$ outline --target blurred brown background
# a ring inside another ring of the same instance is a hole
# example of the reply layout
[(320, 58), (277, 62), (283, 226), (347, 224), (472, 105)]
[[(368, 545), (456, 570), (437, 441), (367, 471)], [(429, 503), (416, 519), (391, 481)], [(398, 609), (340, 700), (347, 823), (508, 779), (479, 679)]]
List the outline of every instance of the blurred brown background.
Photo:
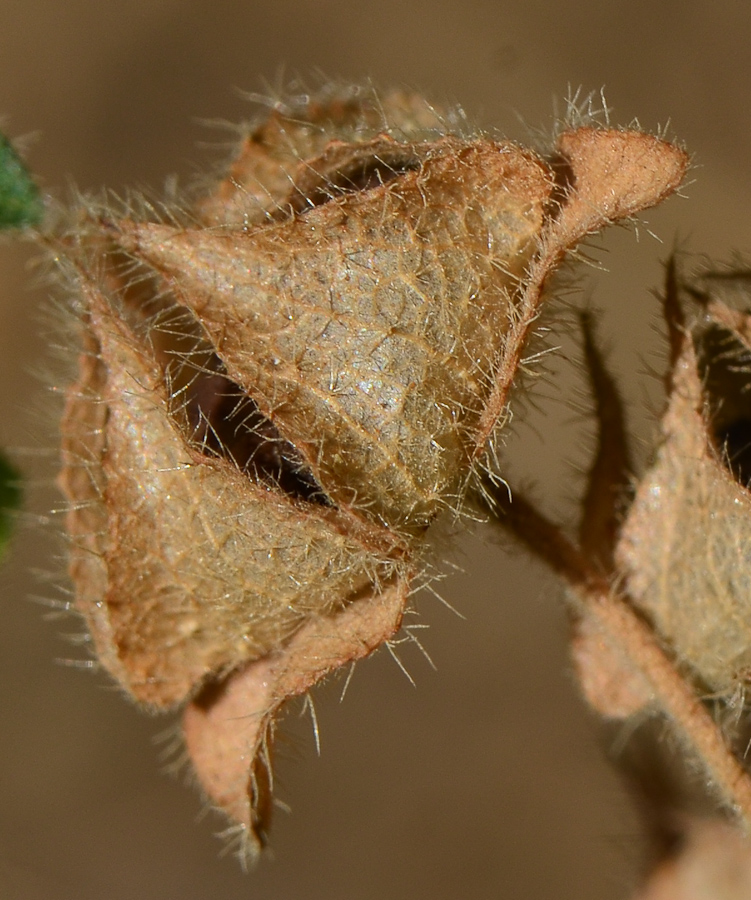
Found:
[[(221, 822), (210, 815), (196, 823), (201, 803), (194, 793), (160, 773), (159, 750), (153, 739), (171, 723), (140, 715), (102, 678), (54, 662), (83, 655), (61, 639), (78, 628), (70, 620), (47, 623), (29, 594), (55, 595), (29, 571), (59, 572), (50, 542), (34, 529), (20, 533), (0, 581), (0, 900), (236, 900), (354, 900), (458, 897), (575, 900), (627, 897), (640, 864), (639, 824), (617, 776), (604, 764), (596, 724), (576, 695), (566, 660), (564, 622), (557, 587), (526, 558), (480, 529), (453, 558), (466, 570), (445, 581), (441, 592), (467, 619), (459, 619), (428, 594), (417, 600), (436, 673), (412, 647), (402, 655), (418, 687), (412, 688), (385, 651), (358, 667), (343, 705), (337, 683), (315, 693), (323, 750), (317, 759), (308, 719), (290, 718), (279, 768), (279, 795), (293, 810), (276, 817), (272, 857), (245, 876), (212, 835)], [(11, 135), (35, 134), (28, 157), (46, 188), (158, 185), (173, 171), (187, 177), (212, 157), (197, 145), (216, 137), (196, 119), (242, 119), (251, 107), (234, 89), (263, 90), (263, 82), (321, 69), (329, 76), (419, 87), (437, 101), (457, 101), (480, 123), (522, 141), (532, 128), (552, 126), (553, 97), (565, 97), (569, 86), (605, 92), (616, 122), (669, 127), (696, 157), (687, 195), (646, 216), (662, 245), (641, 227), (638, 238), (621, 229), (601, 240), (598, 257), (611, 271), (586, 273), (581, 295), (606, 308), (601, 330), (612, 364), (625, 383), (631, 419), (643, 459), (661, 394), (654, 372), (662, 369), (657, 305), (649, 291), (661, 281), (659, 262), (675, 244), (720, 256), (751, 249), (751, 120), (746, 109), (751, 77), (751, 11), (746, 4), (692, 0), (574, 0), (563, 5), (537, 0), (385, 0), (368, 6), (339, 0), (117, 0), (25, 0), (0, 6), (0, 115)], [(33, 373), (44, 368), (51, 332), (36, 319), (47, 290), (28, 287), (28, 247), (0, 245), (0, 443), (34, 451), (19, 458), (40, 486), (30, 511), (42, 514), (53, 501), (54, 456), (44, 457), (39, 422), (49, 404)], [(509, 472), (531, 474), (556, 508), (569, 511), (592, 435), (581, 415), (560, 398), (582, 402), (576, 377), (536, 385), (542, 411), (524, 407), (509, 445)], [(558, 458), (565, 443), (573, 458)]]

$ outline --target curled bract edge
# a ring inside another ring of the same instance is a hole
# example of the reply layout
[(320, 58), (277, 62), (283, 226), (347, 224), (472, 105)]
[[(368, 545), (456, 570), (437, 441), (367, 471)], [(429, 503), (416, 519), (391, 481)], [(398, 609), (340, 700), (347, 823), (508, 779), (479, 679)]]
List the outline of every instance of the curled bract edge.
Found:
[(60, 484), (69, 504), (70, 569), (78, 608), (88, 623), (100, 661), (134, 699), (156, 710), (184, 704), (185, 743), (208, 798), (242, 826), (246, 853), (258, 852), (268, 828), (272, 783), (270, 758), (274, 716), (282, 704), (334, 669), (370, 653), (398, 630), (431, 523), (445, 510), (458, 510), (471, 470), (484, 465), (551, 275), (580, 239), (659, 202), (678, 187), (689, 163), (683, 150), (650, 134), (591, 126), (562, 131), (549, 156), (473, 132), (413, 94), (361, 91), (315, 98), (293, 108), (277, 106), (263, 123), (245, 131), (226, 175), (188, 208), (83, 204), (54, 235), (45, 235), (73, 292), (82, 348), (62, 423), (63, 461)]

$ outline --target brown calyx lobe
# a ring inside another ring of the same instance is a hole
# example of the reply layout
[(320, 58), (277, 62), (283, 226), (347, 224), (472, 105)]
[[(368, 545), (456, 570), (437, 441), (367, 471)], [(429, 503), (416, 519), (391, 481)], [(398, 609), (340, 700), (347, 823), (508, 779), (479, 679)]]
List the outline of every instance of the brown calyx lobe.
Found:
[[(292, 108), (277, 107), (262, 121), (246, 132), (227, 168), (227, 174), (208, 194), (200, 199), (195, 210), (206, 225), (223, 225), (254, 226), (289, 212), (290, 195), (300, 194), (306, 178), (321, 179), (322, 175), (347, 172), (347, 156), (364, 150), (393, 166), (390, 150), (408, 147), (418, 142), (427, 143), (451, 130), (443, 114), (419, 95), (397, 90), (381, 96), (372, 91), (356, 90), (348, 95), (311, 98)], [(317, 167), (310, 163), (323, 157), (327, 160)], [(332, 147), (338, 159), (331, 158)], [(462, 127), (458, 120), (453, 126)]]
[(474, 427), (488, 392), (492, 368), (527, 264), (535, 251), (552, 183), (550, 172), (538, 157), (513, 145), (445, 138), (430, 144), (399, 145), (382, 138), (362, 148), (333, 143), (315, 160), (304, 163), (307, 175), (275, 209), (287, 211), (280, 221), (256, 228), (184, 228), (128, 221), (115, 223), (118, 242), (140, 263), (152, 268), (202, 324), (233, 382), (237, 383), (307, 462), (315, 478), (335, 504), (356, 508), (373, 521), (405, 533), (420, 533), (457, 490)]
[[(181, 403), (184, 422), (189, 431), (191, 444), (198, 445), (203, 452), (229, 458), (241, 469), (264, 481), (271, 481), (290, 496), (327, 505), (332, 503), (316, 480), (299, 451), (288, 441), (284, 440), (273, 422), (262, 414), (254, 400), (226, 375), (226, 368), (215, 352), (192, 376), (183, 388), (185, 396)], [(333, 141), (321, 158), (303, 166), (288, 202), (282, 204), (271, 218), (278, 219), (304, 214), (309, 210), (347, 195), (380, 187), (420, 167), (419, 157), (411, 150), (386, 137), (362, 146)]]

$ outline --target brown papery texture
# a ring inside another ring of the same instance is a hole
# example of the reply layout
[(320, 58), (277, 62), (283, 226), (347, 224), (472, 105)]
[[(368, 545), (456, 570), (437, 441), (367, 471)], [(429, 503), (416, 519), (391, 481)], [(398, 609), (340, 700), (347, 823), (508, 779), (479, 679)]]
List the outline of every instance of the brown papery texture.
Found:
[[(81, 296), (86, 346), (65, 415), (63, 488), (71, 502), (72, 574), (102, 662), (140, 701), (163, 707), (184, 700), (207, 675), (226, 672), (283, 645), (307, 617), (335, 612), (360, 592), (403, 576), (414, 542), (442, 509), (456, 506), (475, 426), (490, 388), (493, 361), (541, 228), (553, 178), (541, 159), (512, 145), (444, 136), (433, 142), (398, 143), (392, 134), (370, 137), (375, 108), (367, 103), (342, 101), (301, 111), (309, 126), (275, 117), (242, 144), (234, 169), (250, 180), (249, 152), (275, 159), (285, 178), (261, 165), (255, 181), (272, 207), (265, 207), (236, 180), (216, 187), (228, 206), (226, 223), (181, 225), (114, 217), (111, 210), (89, 210), (59, 244)], [(321, 117), (351, 126), (358, 107), (367, 141), (321, 140)], [(395, 118), (402, 132), (417, 102), (399, 97)], [(218, 216), (211, 197), (196, 206), (202, 219)], [(241, 196), (246, 206), (242, 224), (235, 221)], [(314, 160), (300, 160), (298, 150), (321, 153)], [(290, 166), (301, 179), (289, 187)]]
[(296, 634), (281, 654), (272, 654), (237, 671), (218, 688), (211, 684), (186, 708), (183, 721), (186, 746), (201, 784), (211, 800), (242, 827), (243, 853), (252, 859), (266, 843), (273, 805), (273, 781), (271, 749), (275, 713), (286, 700), (306, 691), (323, 676), (370, 653), (398, 631), (404, 608), (406, 583), (390, 585), (381, 595), (361, 599), (333, 617), (311, 621)]
[(751, 665), (751, 634), (749, 627), (751, 587), (748, 560), (751, 549), (751, 496), (746, 486), (737, 480), (723, 458), (726, 449), (715, 441), (710, 403), (694, 344), (707, 325), (699, 322), (691, 335), (683, 335), (681, 352), (672, 370), (669, 404), (662, 422), (663, 441), (652, 467), (641, 482), (625, 523), (617, 554), (630, 593), (655, 624), (660, 635), (669, 642), (679, 661), (711, 691), (731, 692), (745, 676)]
[(146, 204), (85, 203), (56, 234), (47, 236), (75, 293), (83, 347), (64, 415), (62, 488), (69, 503), (67, 517), (76, 605), (87, 621), (101, 662), (136, 700), (158, 709), (188, 701), (184, 722), (188, 749), (206, 793), (241, 827), (243, 851), (252, 858), (264, 843), (272, 794), (270, 745), (275, 715), (285, 700), (393, 638), (421, 567), (430, 525), (445, 511), (460, 513), (475, 473), (492, 469), (511, 388), (557, 268), (579, 240), (614, 220), (635, 215), (676, 189), (688, 161), (680, 148), (640, 133), (590, 127), (563, 133), (549, 160), (526, 148), (470, 132), (456, 112), (443, 115), (413, 95), (361, 90), (278, 105), (265, 122), (244, 130), (226, 176), (191, 203)]
[[(78, 603), (91, 624), (100, 659), (139, 701), (161, 707), (183, 700), (206, 675), (229, 670), (246, 659), (261, 656), (287, 639), (309, 614), (336, 610), (347, 595), (380, 576), (389, 577), (396, 564), (381, 561), (378, 546), (368, 546), (368, 537), (345, 525), (336, 511), (315, 506), (306, 511), (280, 494), (254, 483), (230, 463), (192, 455), (169, 418), (161, 372), (143, 352), (94, 287), (89, 288), (88, 336), (107, 368), (92, 364), (93, 354), (82, 357), (82, 380), (73, 387), (64, 426), (66, 468), (62, 483), (70, 489), (74, 476), (82, 480), (81, 495), (90, 489), (86, 475), (98, 478), (104, 486), (90, 498), (84, 511), (72, 511), (75, 577), (82, 590)], [(84, 415), (107, 410), (105, 424), (91, 430)], [(78, 451), (74, 443), (85, 427), (90, 440), (84, 451)], [(90, 520), (97, 519), (101, 530), (85, 531)], [(101, 471), (94, 467), (98, 450)]]
[(489, 366), (507, 328), (512, 305), (542, 228), (544, 207), (552, 187), (550, 174), (538, 158), (511, 145), (447, 138), (426, 146), (406, 145), (400, 149), (418, 168), (335, 203), (332, 199), (285, 221), (248, 232), (241, 228), (185, 229), (147, 223), (117, 222), (117, 242), (167, 280), (180, 301), (198, 317), (231, 376), (302, 453), (333, 501), (359, 507), (378, 522), (411, 534), (427, 526), (454, 491), (490, 384)]

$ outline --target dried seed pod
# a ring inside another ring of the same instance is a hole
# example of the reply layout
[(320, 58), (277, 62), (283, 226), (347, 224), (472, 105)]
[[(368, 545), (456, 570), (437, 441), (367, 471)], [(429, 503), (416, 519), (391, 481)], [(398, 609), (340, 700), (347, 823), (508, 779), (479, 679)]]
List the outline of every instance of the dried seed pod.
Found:
[[(273, 714), (286, 697), (305, 689), (332, 668), (367, 654), (397, 630), (426, 529), (444, 508), (457, 508), (472, 466), (482, 465), (539, 308), (547, 279), (576, 241), (605, 224), (656, 203), (677, 186), (687, 166), (683, 151), (642, 133), (581, 128), (562, 134), (552, 162), (516, 145), (462, 132), (459, 118), (442, 117), (416, 96), (361, 91), (276, 109), (265, 123), (244, 137), (227, 176), (188, 213), (172, 210), (160, 220), (151, 210), (84, 209), (56, 247), (78, 292), (84, 349), (64, 415), (62, 487), (70, 503), (71, 569), (78, 607), (89, 623), (101, 662), (137, 699), (159, 709), (194, 697), (186, 712), (186, 734), (199, 776), (211, 797), (244, 826), (251, 850), (265, 831), (271, 777), (264, 750)], [(252, 706), (252, 728), (233, 719), (243, 701)], [(225, 760), (235, 750), (244, 761), (247, 779)]]
[[(687, 331), (674, 314), (669, 322), (675, 354), (671, 372), (668, 407), (662, 422), (663, 441), (652, 467), (641, 482), (621, 535), (617, 556), (630, 594), (654, 622), (659, 634), (669, 643), (679, 662), (706, 689), (729, 693), (751, 672), (751, 631), (749, 627), (751, 584), (747, 562), (751, 548), (751, 495), (748, 488), (747, 452), (751, 406), (748, 390), (751, 381), (750, 350), (747, 339), (749, 316), (724, 304), (714, 288), (705, 293), (697, 282), (692, 285), (692, 293), (701, 295), (706, 313)], [(725, 289), (730, 288), (726, 272)]]

